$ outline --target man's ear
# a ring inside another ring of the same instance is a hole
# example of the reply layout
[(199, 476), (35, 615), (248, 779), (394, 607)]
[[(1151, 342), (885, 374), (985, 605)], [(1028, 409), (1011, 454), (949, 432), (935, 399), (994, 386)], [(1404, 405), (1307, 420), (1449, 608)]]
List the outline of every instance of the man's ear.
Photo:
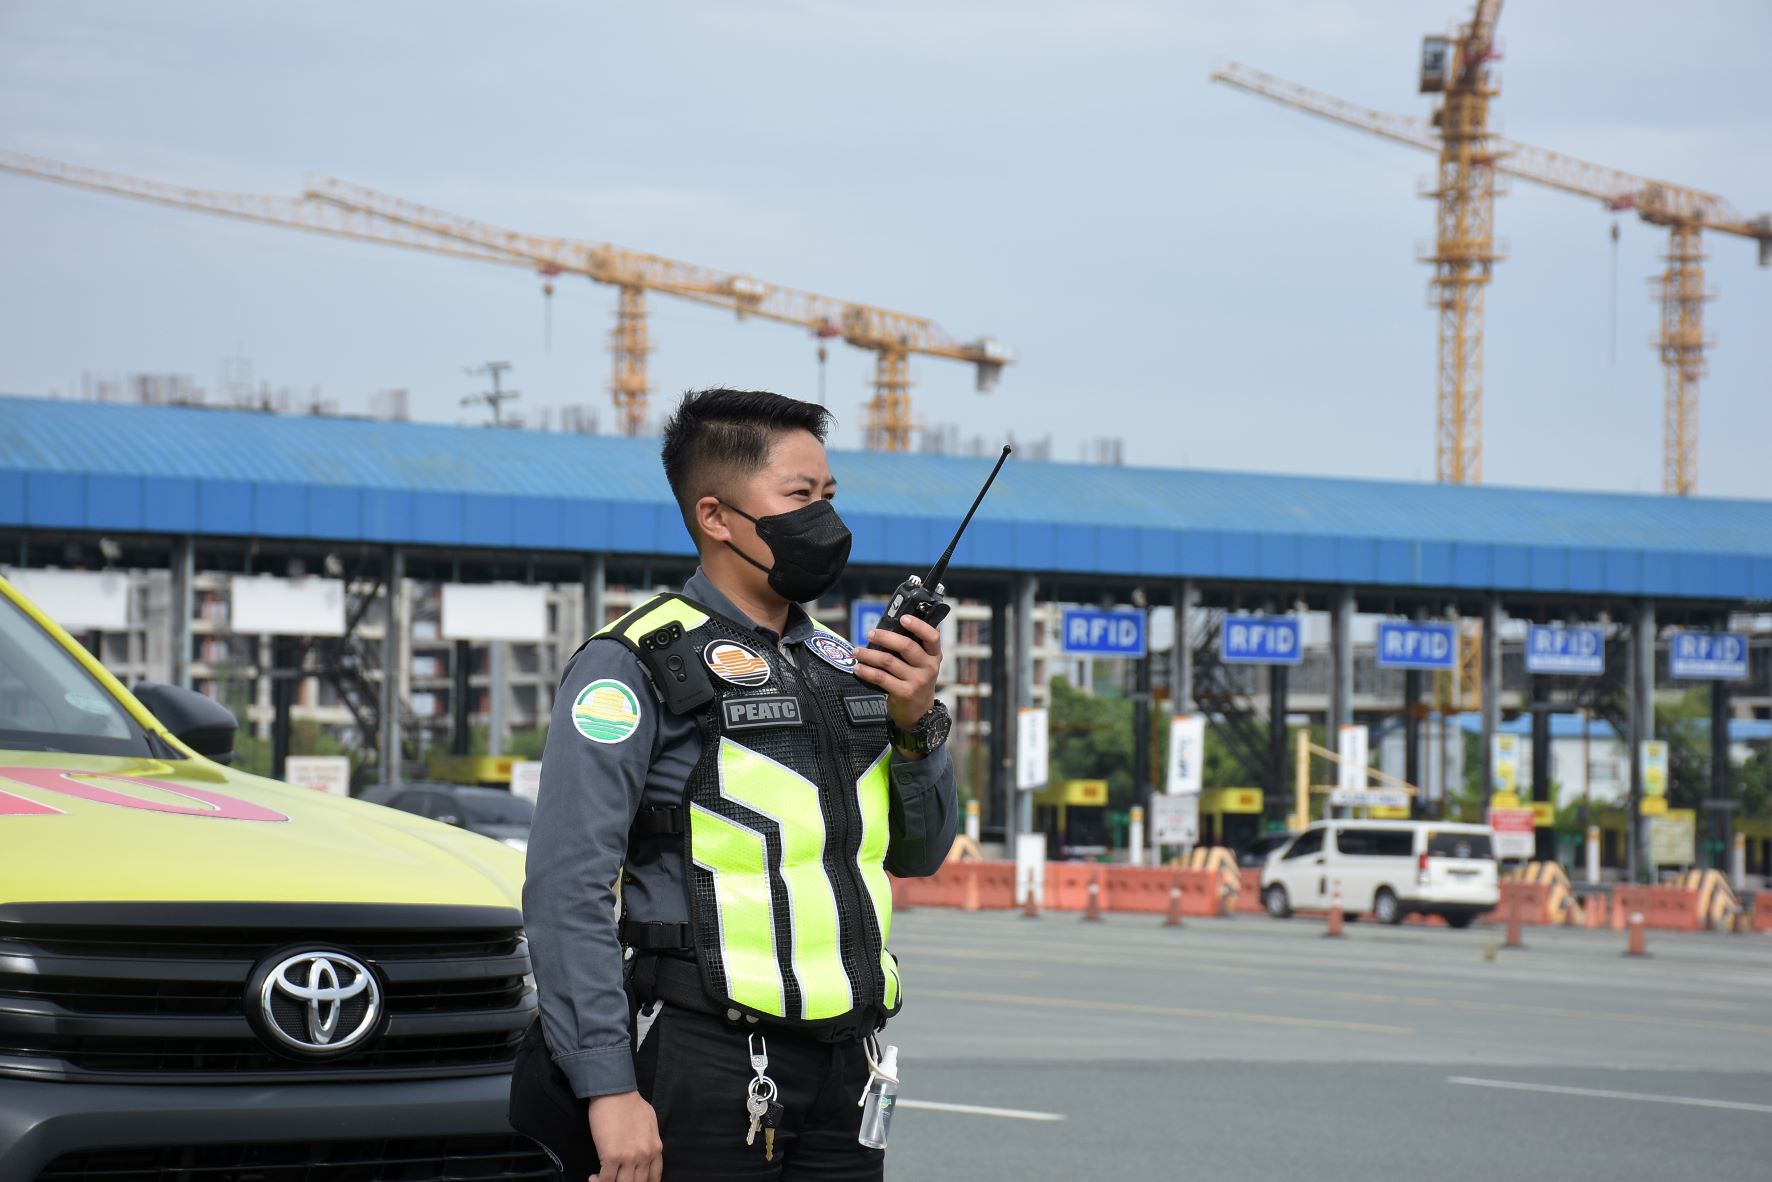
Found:
[(724, 542), (730, 540), (731, 532), (724, 519), (723, 507), (718, 497), (710, 495), (699, 498), (694, 507), (694, 518), (700, 535), (712, 542)]

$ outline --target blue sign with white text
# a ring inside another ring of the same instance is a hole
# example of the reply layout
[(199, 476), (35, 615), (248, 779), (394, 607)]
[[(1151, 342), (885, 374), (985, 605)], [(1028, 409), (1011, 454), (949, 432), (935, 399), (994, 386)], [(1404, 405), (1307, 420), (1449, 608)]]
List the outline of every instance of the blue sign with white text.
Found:
[(1077, 655), (1141, 658), (1146, 652), (1145, 613), (1137, 610), (1102, 610), (1082, 608), (1065, 608), (1062, 619), (1062, 649), (1066, 654)]
[(1302, 641), (1300, 621), (1297, 617), (1227, 616), (1223, 621), (1220, 640), (1220, 656), (1225, 663), (1298, 665), (1302, 659)]
[(1733, 632), (1680, 631), (1673, 634), (1670, 643), (1671, 675), (1676, 678), (1720, 680), (1745, 680), (1748, 675), (1748, 640), (1746, 634)]
[(1456, 665), (1458, 646), (1455, 626), (1449, 623), (1431, 622), (1382, 621), (1378, 624), (1376, 663), (1378, 667), (1453, 671)]
[(1528, 632), (1526, 654), (1526, 668), (1529, 673), (1599, 676), (1605, 672), (1605, 640), (1603, 628), (1591, 626), (1550, 626), (1530, 625)]
[(878, 627), (887, 606), (886, 601), (866, 600), (858, 600), (851, 603), (851, 640), (858, 647), (866, 645), (869, 632)]

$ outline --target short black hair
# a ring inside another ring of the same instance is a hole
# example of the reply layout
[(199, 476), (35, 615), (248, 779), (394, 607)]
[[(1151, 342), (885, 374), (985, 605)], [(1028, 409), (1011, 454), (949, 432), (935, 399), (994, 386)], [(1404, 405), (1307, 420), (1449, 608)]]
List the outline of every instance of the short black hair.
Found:
[(779, 435), (794, 430), (806, 430), (824, 443), (832, 418), (827, 408), (767, 391), (713, 388), (686, 392), (663, 428), (662, 459), (667, 480), (692, 537), (700, 542), (694, 522), (694, 506), (704, 495), (720, 495), (735, 481), (755, 473), (767, 464), (770, 451)]

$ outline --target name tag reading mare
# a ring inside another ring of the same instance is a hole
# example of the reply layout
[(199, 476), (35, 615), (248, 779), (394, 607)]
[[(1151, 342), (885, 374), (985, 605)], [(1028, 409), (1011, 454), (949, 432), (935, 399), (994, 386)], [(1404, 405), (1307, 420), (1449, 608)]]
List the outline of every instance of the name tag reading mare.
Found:
[(799, 700), (788, 695), (769, 695), (726, 700), (722, 703), (723, 729), (728, 732), (803, 725)]
[(851, 722), (856, 725), (884, 722), (888, 717), (888, 700), (886, 695), (851, 695), (844, 698), (845, 709)]

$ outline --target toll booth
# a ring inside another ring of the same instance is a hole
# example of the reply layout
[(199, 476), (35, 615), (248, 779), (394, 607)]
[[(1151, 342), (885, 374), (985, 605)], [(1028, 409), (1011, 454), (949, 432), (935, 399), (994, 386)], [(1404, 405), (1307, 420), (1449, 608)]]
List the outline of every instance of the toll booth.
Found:
[(1263, 794), (1261, 788), (1219, 788), (1203, 791), (1200, 802), (1200, 844), (1205, 845), (1219, 845), (1241, 850), (1262, 834)]
[(1032, 798), (1035, 828), (1046, 834), (1049, 853), (1054, 858), (1095, 856), (1106, 853), (1110, 846), (1107, 827), (1108, 782), (1104, 780), (1075, 779), (1054, 782), (1035, 792)]
[(512, 765), (520, 760), (514, 756), (450, 756), (431, 756), (428, 766), (429, 778), (437, 781), (472, 786), (510, 788)]

